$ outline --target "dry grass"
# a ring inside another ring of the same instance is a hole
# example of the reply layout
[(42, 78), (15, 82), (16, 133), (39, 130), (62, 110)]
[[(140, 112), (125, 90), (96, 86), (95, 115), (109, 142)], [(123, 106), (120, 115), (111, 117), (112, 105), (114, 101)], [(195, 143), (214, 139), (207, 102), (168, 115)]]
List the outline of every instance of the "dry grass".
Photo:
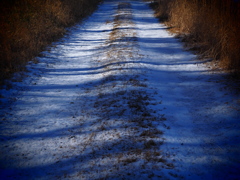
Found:
[(171, 31), (178, 34), (181, 39), (186, 42), (186, 46), (190, 49), (197, 51), (201, 58), (208, 58), (216, 60), (223, 69), (232, 71), (240, 77), (240, 33), (238, 32), (240, 28), (240, 3), (233, 0), (213, 0), (209, 1), (205, 0), (157, 0), (153, 5), (156, 11), (156, 15), (171, 28)]
[(0, 22), (1, 26), (0, 33), (0, 69), (1, 73), (0, 78), (0, 85), (3, 83), (4, 79), (8, 78), (15, 72), (23, 69), (25, 63), (37, 55), (48, 45), (60, 37), (65, 33), (65, 28), (72, 25), (92, 12), (100, 0), (54, 0), (56, 1), (46, 0), (39, 1), (35, 0), (23, 0), (19, 1), (15, 0), (0, 0)]

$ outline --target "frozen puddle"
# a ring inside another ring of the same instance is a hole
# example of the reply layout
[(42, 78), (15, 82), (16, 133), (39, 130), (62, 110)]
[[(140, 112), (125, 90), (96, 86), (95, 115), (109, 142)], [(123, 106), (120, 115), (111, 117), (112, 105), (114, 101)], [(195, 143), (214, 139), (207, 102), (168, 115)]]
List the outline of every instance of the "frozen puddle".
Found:
[(238, 94), (228, 87), (223, 74), (210, 72), (204, 64), (196, 60), (195, 56), (183, 50), (182, 45), (175, 39), (167, 33), (166, 28), (155, 19), (147, 4), (141, 1), (127, 0), (121, 1), (106, 0), (92, 16), (72, 29), (70, 33), (61, 41), (56, 43), (38, 59), (39, 63), (29, 63), (26, 75), (22, 83), (18, 81), (17, 74), (9, 85), (1, 91), (0, 132), (0, 179), (131, 179), (240, 179), (240, 158), (239, 154), (240, 140), (239, 109), (240, 98)]

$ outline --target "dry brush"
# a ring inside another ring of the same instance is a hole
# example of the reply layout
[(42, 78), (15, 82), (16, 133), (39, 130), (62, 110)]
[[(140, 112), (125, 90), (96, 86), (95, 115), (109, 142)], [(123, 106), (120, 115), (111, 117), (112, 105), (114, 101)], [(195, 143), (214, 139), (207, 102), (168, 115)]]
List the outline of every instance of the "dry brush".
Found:
[(0, 25), (1, 23), (0, 33), (0, 86), (5, 79), (10, 77), (15, 72), (23, 69), (25, 64), (30, 60), (36, 56), (48, 45), (60, 37), (65, 33), (65, 29), (90, 14), (96, 7), (100, 0), (35, 0), (0, 0)]
[(214, 59), (223, 69), (228, 70), (236, 74), (240, 75), (240, 32), (239, 34), (240, 26), (240, 0), (157, 0), (155, 3), (156, 15), (169, 26), (171, 30), (179, 36), (182, 40), (186, 42), (186, 46), (190, 49), (197, 51), (200, 57)]

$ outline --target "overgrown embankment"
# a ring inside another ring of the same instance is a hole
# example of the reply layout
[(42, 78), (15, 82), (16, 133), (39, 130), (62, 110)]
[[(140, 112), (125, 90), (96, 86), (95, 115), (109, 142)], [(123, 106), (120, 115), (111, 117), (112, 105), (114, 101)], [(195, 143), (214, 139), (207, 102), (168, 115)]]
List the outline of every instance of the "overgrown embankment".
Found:
[(11, 76), (12, 73), (21, 70), (26, 62), (30, 60), (37, 55), (38, 55), (41, 50), (55, 40), (60, 37), (66, 32), (65, 28), (72, 25), (88, 15), (95, 9), (100, 0), (45, 0), (38, 1), (36, 0), (0, 0), (0, 25), (1, 23), (0, 33), (0, 84), (2, 84), (4, 79)]
[(240, 27), (240, 0), (155, 0), (156, 15), (160, 18), (161, 21), (165, 22), (170, 29), (177, 33), (186, 44), (187, 48), (198, 52), (200, 57), (213, 59), (217, 61), (222, 68), (233, 71), (239, 75), (240, 73), (240, 35), (239, 31)]

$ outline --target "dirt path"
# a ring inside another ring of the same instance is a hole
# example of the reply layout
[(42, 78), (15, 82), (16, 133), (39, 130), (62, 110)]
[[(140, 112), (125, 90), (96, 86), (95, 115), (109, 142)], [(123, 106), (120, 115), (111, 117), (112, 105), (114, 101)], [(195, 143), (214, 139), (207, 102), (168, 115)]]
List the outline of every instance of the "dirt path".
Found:
[(58, 42), (41, 56), (38, 64), (30, 63), (25, 78), (20, 83), (17, 75), (1, 93), (0, 150), (0, 179), (239, 179), (239, 148), (240, 144), (239, 131), (239, 95), (227, 87), (223, 74), (210, 72), (205, 64), (196, 60), (195, 55), (184, 51), (182, 45), (167, 32), (165, 27), (158, 23), (149, 7), (144, 2), (132, 0), (106, 0), (93, 15), (82, 24), (76, 26), (62, 41)]
[[(81, 177), (87, 177), (87, 179), (96, 179), (100, 177), (110, 179), (115, 178), (119, 179), (124, 178), (148, 178), (156, 176), (153, 171), (159, 171), (163, 168), (171, 168), (174, 166), (166, 161), (159, 150), (159, 146), (163, 143), (162, 132), (152, 125), (155, 121), (159, 123), (165, 119), (163, 114), (155, 112), (148, 106), (157, 102), (151, 100), (151, 94), (147, 93), (147, 86), (144, 82), (148, 79), (143, 79), (144, 71), (140, 64), (136, 65), (135, 62), (140, 59), (142, 55), (137, 51), (138, 44), (135, 24), (132, 20), (132, 10), (131, 3), (127, 2), (116, 2), (116, 11), (112, 22), (113, 27), (109, 34), (108, 39), (103, 46), (104, 51), (100, 58), (95, 60), (97, 65), (102, 67), (101, 79), (99, 82), (92, 84), (86, 89), (86, 93), (96, 93), (96, 99), (85, 106), (82, 106), (82, 113), (96, 117), (89, 127), (89, 136), (84, 146), (83, 154), (87, 148), (90, 153), (91, 163), (87, 166), (86, 170), (80, 171)], [(88, 122), (86, 118), (84, 124)], [(105, 23), (111, 23), (109, 20)], [(91, 172), (98, 172), (97, 174)]]

